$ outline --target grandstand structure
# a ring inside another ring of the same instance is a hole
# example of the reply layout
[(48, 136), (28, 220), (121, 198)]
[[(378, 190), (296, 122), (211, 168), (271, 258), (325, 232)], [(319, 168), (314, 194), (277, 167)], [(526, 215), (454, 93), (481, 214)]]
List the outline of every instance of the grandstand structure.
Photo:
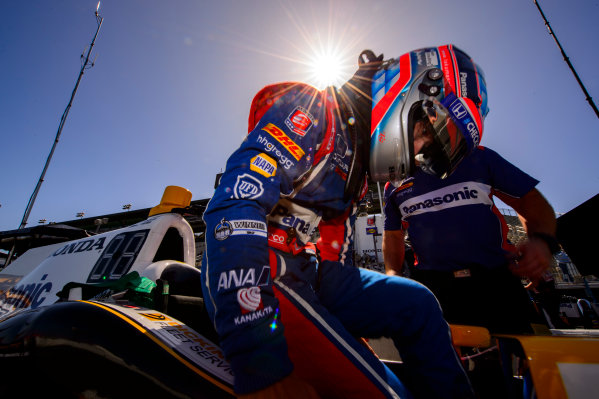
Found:
[[(124, 227), (145, 220), (151, 208), (147, 208), (94, 217), (76, 219), (62, 222), (36, 226), (31, 228), (0, 232), (0, 250), (7, 252), (15, 242), (18, 249), (15, 255), (19, 256), (27, 250), (34, 247), (78, 238)], [(582, 275), (566, 254), (562, 252), (555, 257), (550, 271), (554, 278), (557, 287), (568, 289), (599, 289), (599, 279), (593, 275), (587, 276)], [(199, 266), (204, 248), (204, 239), (205, 227), (201, 215), (209, 199), (192, 201), (191, 207), (195, 211), (182, 214), (190, 224), (195, 234), (196, 240), (197, 266)], [(500, 212), (504, 217), (508, 226), (508, 240), (516, 245), (526, 239), (526, 233), (515, 211), (501, 208)], [(366, 197), (360, 207), (362, 214), (381, 214), (381, 197), (383, 187), (371, 183)], [(0, 270), (5, 262), (5, 259), (0, 259)]]
[[(553, 257), (553, 263), (550, 269), (552, 275), (558, 288), (567, 289), (595, 289), (599, 288), (599, 277), (592, 275), (582, 275), (578, 269), (564, 251)], [(502, 208), (498, 210), (504, 217), (509, 229), (507, 238), (512, 244), (517, 245), (526, 239), (527, 235), (516, 212), (510, 208)], [(556, 217), (562, 216), (559, 213)]]

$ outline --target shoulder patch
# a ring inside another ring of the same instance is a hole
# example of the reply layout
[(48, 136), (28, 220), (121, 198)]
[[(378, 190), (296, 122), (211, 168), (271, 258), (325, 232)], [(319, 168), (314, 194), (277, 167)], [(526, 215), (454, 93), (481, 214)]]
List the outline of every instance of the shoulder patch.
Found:
[(286, 119), (285, 122), (286, 125), (291, 131), (300, 136), (304, 136), (312, 126), (314, 123), (314, 118), (308, 111), (308, 110), (298, 105), (290, 114)]
[(398, 192), (406, 189), (413, 186), (414, 182), (412, 181), (408, 181), (410, 182), (405, 183), (398, 187), (397, 187), (396, 191)]

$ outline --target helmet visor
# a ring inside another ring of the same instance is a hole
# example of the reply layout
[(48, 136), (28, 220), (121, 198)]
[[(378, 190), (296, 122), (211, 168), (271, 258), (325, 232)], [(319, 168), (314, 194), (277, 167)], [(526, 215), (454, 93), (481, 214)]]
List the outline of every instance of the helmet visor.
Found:
[(415, 156), (415, 159), (418, 166), (427, 173), (435, 175), (441, 178), (445, 178), (453, 172), (459, 163), (469, 151), (469, 146), (462, 132), (450, 115), (450, 111), (441, 103), (432, 97), (421, 102), (422, 117), (429, 140)]

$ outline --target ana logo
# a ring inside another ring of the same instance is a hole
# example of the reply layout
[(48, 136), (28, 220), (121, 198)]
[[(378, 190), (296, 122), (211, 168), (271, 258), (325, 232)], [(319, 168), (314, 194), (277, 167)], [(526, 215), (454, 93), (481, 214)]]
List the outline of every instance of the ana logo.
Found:
[(256, 280), (256, 271), (254, 268), (242, 269), (232, 269), (228, 271), (220, 272), (217, 291), (224, 289), (235, 288), (241, 287), (246, 285), (259, 286), (263, 286), (269, 284), (270, 270), (270, 266), (263, 266), (260, 274)]
[(451, 110), (454, 115), (457, 119), (461, 119), (465, 116), (467, 115), (467, 111), (462, 103), (458, 100), (455, 104), (451, 106)]
[(298, 232), (309, 235), (312, 231), (310, 221), (302, 219), (298, 214), (298, 216), (291, 214), (288, 208), (278, 203), (273, 210), (270, 215), (275, 221), (283, 225), (294, 228)]
[(257, 199), (262, 195), (264, 191), (263, 186), (261, 181), (254, 177), (248, 174), (244, 174), (239, 176), (238, 175), (234, 188), (234, 194), (235, 198), (240, 199)]
[(256, 286), (251, 287), (239, 289), (237, 292), (237, 299), (239, 304), (241, 308), (242, 314), (250, 313), (262, 308), (262, 305), (260, 288)]
[(214, 234), (215, 239), (216, 239), (220, 241), (227, 239), (233, 232), (233, 228), (231, 224), (224, 218), (223, 218), (217, 226), (215, 227)]
[(278, 142), (284, 146), (295, 159), (299, 161), (303, 156), (305, 154), (303, 150), (294, 142), (278, 127), (271, 123), (269, 123), (261, 129), (265, 131), (272, 135)]
[(250, 169), (268, 178), (276, 174), (277, 166), (276, 162), (272, 158), (265, 154), (259, 154), (252, 158), (250, 164)]
[(301, 107), (296, 107), (295, 109), (288, 117), (285, 121), (285, 123), (289, 129), (300, 136), (304, 136), (311, 127), (313, 123), (313, 117), (309, 114), (307, 110)]

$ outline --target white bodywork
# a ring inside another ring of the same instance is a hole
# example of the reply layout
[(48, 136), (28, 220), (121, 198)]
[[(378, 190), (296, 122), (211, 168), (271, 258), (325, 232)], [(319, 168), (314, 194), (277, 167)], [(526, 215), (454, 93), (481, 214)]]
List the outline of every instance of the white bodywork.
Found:
[[(156, 215), (144, 221), (128, 227), (58, 245), (36, 248), (33, 254), (25, 253), (21, 261), (17, 261), (1, 272), (0, 276), (23, 276), (15, 285), (0, 292), (0, 317), (21, 309), (36, 308), (54, 303), (59, 299), (56, 294), (69, 282), (94, 283), (116, 280), (125, 274), (136, 271), (142, 276), (155, 277), (157, 270), (164, 267), (164, 259), (155, 259), (158, 250), (169, 229), (174, 229), (181, 239), (177, 241), (177, 247), (182, 244), (183, 248), (173, 248), (177, 253), (182, 254), (183, 259), (170, 261), (181, 261), (191, 267), (195, 264), (195, 245), (193, 232), (189, 224), (181, 215), (169, 213)], [(160, 262), (161, 268), (151, 268), (146, 271), (154, 262)]]

